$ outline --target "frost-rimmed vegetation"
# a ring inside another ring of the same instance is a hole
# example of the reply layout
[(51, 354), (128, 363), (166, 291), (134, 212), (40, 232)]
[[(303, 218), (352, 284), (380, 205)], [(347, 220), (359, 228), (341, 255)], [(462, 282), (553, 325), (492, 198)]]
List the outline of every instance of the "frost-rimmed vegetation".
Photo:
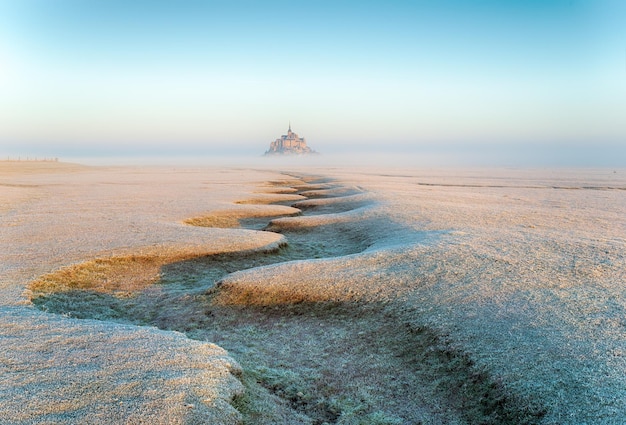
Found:
[[(272, 252), (218, 255), (158, 263), (148, 258), (115, 258), (76, 266), (72, 271), (81, 277), (68, 286), (68, 268), (60, 275), (65, 287), (54, 289), (55, 273), (32, 285), (34, 303), (48, 310), (74, 316), (152, 325), (186, 332), (189, 337), (215, 342), (228, 349), (244, 366), (243, 380), (249, 391), (234, 402), (250, 423), (431, 423), (535, 423), (546, 412), (537, 401), (518, 397), (484, 370), (477, 368), (468, 356), (445, 341), (444, 337), (425, 327), (414, 328), (399, 320), (392, 304), (362, 303), (352, 295), (346, 299), (308, 299), (297, 294), (293, 297), (282, 291), (277, 302), (266, 302), (273, 294), (252, 292), (236, 301), (231, 296), (226, 303), (223, 291), (233, 293), (233, 284), (213, 287), (213, 283), (229, 273), (280, 262), (350, 254), (360, 252), (377, 243), (370, 230), (377, 225), (361, 199), (352, 213), (349, 209), (326, 217), (273, 220), (267, 228), (289, 234), (290, 244)], [(126, 291), (108, 283), (111, 278), (103, 269), (123, 280), (134, 281), (128, 273), (128, 263), (138, 265), (139, 282)], [(308, 195), (346, 194), (353, 203), (355, 189), (324, 188), (317, 192), (309, 190)], [(321, 331), (318, 340), (307, 344), (307, 339)], [(432, 399), (440, 400), (440, 406), (427, 405)], [(390, 231), (390, 225), (377, 229), (377, 233)], [(89, 288), (89, 280), (101, 282)]]

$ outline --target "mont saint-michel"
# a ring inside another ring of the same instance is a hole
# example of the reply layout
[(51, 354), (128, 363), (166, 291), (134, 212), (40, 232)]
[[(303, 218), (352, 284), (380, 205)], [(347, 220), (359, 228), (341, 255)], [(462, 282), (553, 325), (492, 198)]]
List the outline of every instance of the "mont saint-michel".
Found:
[(305, 138), (299, 136), (291, 130), (291, 124), (289, 124), (288, 133), (275, 140), (276, 141), (271, 142), (270, 147), (265, 153), (265, 155), (290, 155), (315, 154), (316, 152), (307, 146)]

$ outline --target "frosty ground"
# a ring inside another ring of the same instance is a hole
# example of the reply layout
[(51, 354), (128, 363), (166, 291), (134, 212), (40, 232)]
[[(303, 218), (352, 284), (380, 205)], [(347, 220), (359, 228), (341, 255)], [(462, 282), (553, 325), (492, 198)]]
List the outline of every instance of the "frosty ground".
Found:
[(622, 170), (451, 170), (298, 167), (290, 169), (80, 167), (63, 164), (41, 166), (0, 163), (0, 228), (3, 244), (0, 267), (0, 341), (2, 356), (0, 388), (0, 423), (332, 423), (618, 423), (626, 414), (626, 329), (625, 314), (626, 172)]

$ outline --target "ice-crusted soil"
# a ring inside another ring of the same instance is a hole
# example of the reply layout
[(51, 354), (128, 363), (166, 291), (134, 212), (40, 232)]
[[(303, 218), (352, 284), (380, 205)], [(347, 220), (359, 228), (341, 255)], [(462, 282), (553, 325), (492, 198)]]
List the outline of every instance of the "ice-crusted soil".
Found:
[[(119, 422), (172, 423), (360, 423), (383, 424), (446, 423), (619, 423), (626, 413), (624, 300), (626, 181), (624, 170), (446, 170), (306, 169), (280, 173), (268, 170), (80, 169), (80, 179), (64, 172), (44, 175), (0, 174), (0, 190), (12, 190), (12, 200), (0, 207), (3, 237), (9, 249), (3, 253), (2, 287), (3, 331), (0, 343), (12, 350), (3, 363), (8, 378), (0, 417), (24, 400), (24, 389), (44, 381), (41, 393), (27, 392), (33, 406), (22, 418), (7, 416), (9, 424), (53, 421)], [(48, 314), (23, 303), (26, 296)], [(76, 370), (77, 380), (62, 379)], [(110, 393), (123, 392), (124, 401)]]

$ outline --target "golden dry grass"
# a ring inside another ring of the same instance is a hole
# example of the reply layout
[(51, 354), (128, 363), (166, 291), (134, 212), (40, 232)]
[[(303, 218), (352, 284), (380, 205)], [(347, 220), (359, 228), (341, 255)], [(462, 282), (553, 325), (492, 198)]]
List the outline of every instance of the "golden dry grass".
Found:
[(294, 202), (306, 199), (306, 198), (302, 196), (297, 194), (283, 193), (275, 193), (258, 194), (261, 195), (251, 198), (237, 201), (236, 204), (247, 205), (265, 205), (274, 204), (282, 202), (288, 202), (292, 201)]
[(217, 287), (210, 293), (214, 296), (214, 303), (217, 305), (232, 306), (255, 307), (277, 307), (294, 305), (306, 302), (309, 303), (321, 303), (331, 301), (336, 302), (345, 301), (349, 302), (354, 300), (350, 299), (340, 300), (336, 298), (336, 293), (306, 291), (306, 289), (295, 287), (272, 286), (256, 285), (240, 285), (236, 283), (228, 283), (224, 284), (218, 283)]
[(230, 228), (235, 228), (239, 227), (240, 219), (246, 216), (237, 212), (227, 212), (217, 212), (210, 215), (195, 217), (183, 220), (183, 223), (194, 226), (205, 227)]
[(80, 264), (63, 268), (57, 271), (43, 276), (32, 282), (29, 287), (35, 297), (41, 294), (79, 290), (87, 290), (105, 293), (127, 292), (129, 293), (139, 291), (155, 283), (160, 277), (160, 267), (167, 261), (164, 257), (148, 256), (126, 256), (91, 260)]
[(233, 209), (214, 211), (207, 215), (185, 219), (183, 223), (194, 226), (205, 227), (230, 228), (236, 228), (241, 227), (241, 221), (245, 219), (293, 215), (297, 215), (301, 212), (295, 209), (275, 207), (276, 208), (258, 209)]

